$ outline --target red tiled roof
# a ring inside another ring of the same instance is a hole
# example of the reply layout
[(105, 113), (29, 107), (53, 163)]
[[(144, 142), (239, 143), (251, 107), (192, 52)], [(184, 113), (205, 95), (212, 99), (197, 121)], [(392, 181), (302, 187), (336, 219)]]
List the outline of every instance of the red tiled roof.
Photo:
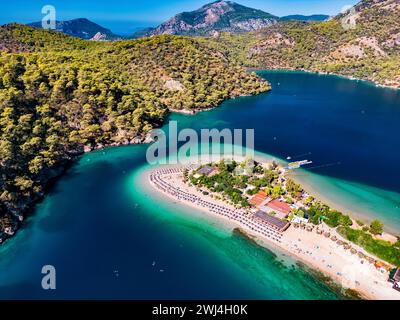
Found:
[(258, 206), (262, 204), (267, 198), (267, 194), (265, 192), (261, 191), (253, 197), (250, 201), (251, 204), (255, 206)]
[(291, 207), (286, 203), (278, 200), (274, 200), (270, 202), (267, 205), (270, 209), (281, 212), (281, 213), (288, 214), (291, 212)]

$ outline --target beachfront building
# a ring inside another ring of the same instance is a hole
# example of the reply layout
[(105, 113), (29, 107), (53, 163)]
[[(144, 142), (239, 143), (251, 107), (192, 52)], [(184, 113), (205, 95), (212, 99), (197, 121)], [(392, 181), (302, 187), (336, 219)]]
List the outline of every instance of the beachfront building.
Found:
[(216, 168), (208, 166), (204, 166), (204, 167), (198, 170), (197, 173), (198, 176), (202, 176), (211, 177), (217, 175), (219, 172), (220, 171)]
[(266, 205), (267, 210), (275, 212), (276, 216), (280, 218), (281, 219), (286, 219), (289, 215), (291, 213), (292, 209), (288, 203), (278, 200), (273, 200), (269, 202)]
[(392, 269), (389, 280), (394, 283), (394, 284), (393, 288), (399, 291), (400, 291), (400, 268), (397, 269), (393, 270)]
[(262, 205), (268, 198), (267, 194), (265, 192), (261, 191), (260, 191), (250, 199), (249, 203), (255, 207), (258, 207)]
[(304, 216), (306, 217), (299, 217), (298, 215), (294, 215), (294, 216), (291, 222), (295, 224), (307, 224), (309, 221), (308, 217)]
[(395, 281), (399, 283), (400, 285), (400, 268), (398, 269), (397, 270), (394, 276)]
[(272, 216), (267, 213), (263, 211), (260, 210), (255, 213), (255, 218), (256, 218), (263, 223), (265, 223), (269, 225), (276, 230), (280, 232), (284, 232), (285, 231), (289, 228), (290, 224), (289, 222), (285, 221), (282, 220), (274, 216)]

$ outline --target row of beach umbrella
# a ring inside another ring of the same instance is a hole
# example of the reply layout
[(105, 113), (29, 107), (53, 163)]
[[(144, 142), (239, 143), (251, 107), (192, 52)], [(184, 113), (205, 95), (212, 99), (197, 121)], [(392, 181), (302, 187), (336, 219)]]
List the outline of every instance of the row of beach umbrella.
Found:
[[(324, 235), (327, 238), (329, 238), (338, 245), (343, 247), (344, 249), (349, 251), (351, 254), (356, 255), (361, 259), (363, 259), (367, 261), (371, 264), (376, 264), (377, 262), (376, 260), (368, 256), (361, 251), (359, 251), (354, 248), (348, 243), (338, 239), (337, 235), (332, 235), (332, 237), (330, 232), (325, 232), (317, 227), (316, 233), (320, 235)], [(302, 228), (306, 230), (311, 232), (313, 229), (313, 227), (309, 228), (309, 227)], [(298, 225), (295, 225), (295, 228), (298, 228), (302, 226)]]

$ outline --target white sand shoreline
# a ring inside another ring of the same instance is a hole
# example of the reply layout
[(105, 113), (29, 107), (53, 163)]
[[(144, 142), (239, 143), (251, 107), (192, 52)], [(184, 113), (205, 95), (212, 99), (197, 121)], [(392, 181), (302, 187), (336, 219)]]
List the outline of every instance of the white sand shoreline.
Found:
[[(207, 214), (212, 220), (216, 220), (229, 230), (239, 229), (260, 245), (269, 249), (274, 249), (280, 252), (284, 252), (302, 262), (313, 269), (319, 271), (328, 276), (343, 287), (350, 288), (358, 292), (366, 299), (400, 299), (400, 293), (393, 290), (391, 285), (387, 280), (387, 275), (382, 274), (371, 265), (367, 263), (361, 264), (360, 258), (348, 252), (328, 238), (318, 235), (314, 232), (311, 233), (305, 230), (297, 229), (292, 227), (283, 234), (281, 243), (274, 241), (260, 234), (237, 222), (218, 215), (187, 201), (178, 201), (180, 205), (188, 206)], [(146, 171), (146, 178), (143, 182), (152, 188), (157, 188), (149, 180), (149, 176), (152, 171)], [(167, 193), (159, 193), (162, 195), (176, 203), (177, 199)], [(336, 235), (336, 232), (325, 226), (324, 230)], [(361, 247), (356, 249), (364, 251)], [(173, 183), (180, 183), (174, 180)], [(338, 239), (342, 238), (337, 234)]]

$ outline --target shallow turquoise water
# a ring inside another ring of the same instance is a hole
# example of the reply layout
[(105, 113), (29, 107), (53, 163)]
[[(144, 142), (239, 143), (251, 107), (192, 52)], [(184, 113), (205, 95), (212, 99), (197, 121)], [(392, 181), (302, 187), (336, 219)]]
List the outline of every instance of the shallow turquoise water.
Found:
[[(259, 247), (199, 216), (194, 216), (185, 209), (165, 202), (157, 202), (140, 183), (139, 178), (143, 168), (143, 145), (110, 149), (84, 156), (57, 185), (48, 197), (38, 207), (35, 214), (17, 236), (0, 249), (0, 298), (40, 299), (44, 298), (57, 299), (195, 299), (335, 299), (339, 296), (320, 281), (295, 265), (291, 259), (283, 257), (277, 258), (275, 254)], [(47, 264), (55, 265), (57, 272), (57, 290), (50, 292), (40, 289), (41, 267)]]
[(293, 176), (300, 182), (310, 187), (310, 189), (316, 197), (321, 196), (328, 199), (327, 202), (330, 206), (349, 214), (353, 217), (363, 220), (366, 224), (377, 218), (384, 223), (386, 231), (398, 236), (400, 235), (400, 193), (381, 189), (354, 182), (345, 181), (340, 179), (312, 174), (308, 173), (304, 171), (300, 171)]
[[(305, 270), (296, 266), (293, 260), (261, 248), (237, 235), (233, 234), (187, 208), (180, 207), (165, 201), (159, 201), (143, 187), (138, 179), (146, 167), (145, 154), (147, 146), (131, 146), (104, 150), (83, 156), (54, 187), (32, 214), (19, 234), (0, 248), (0, 299), (37, 299), (47, 298), (60, 299), (163, 299), (191, 299), (195, 298), (220, 299), (337, 299), (339, 295)], [(363, 205), (374, 215), (392, 224), (393, 228), (400, 230), (398, 205), (399, 173), (396, 169), (400, 151), (389, 146), (398, 143), (398, 126), (400, 114), (399, 93), (340, 78), (296, 73), (273, 72), (262, 74), (274, 84), (274, 91), (264, 95), (227, 101), (221, 108), (194, 116), (172, 115), (172, 119), (178, 120), (180, 127), (203, 128), (256, 128), (256, 150), (282, 158), (311, 152), (316, 168), (300, 174), (313, 187), (325, 190), (332, 198), (359, 207)], [(57, 290), (49, 292), (41, 289), (41, 267), (49, 263), (57, 268)], [(380, 157), (370, 158), (368, 154), (379, 151)], [(340, 161), (341, 165), (323, 166)], [(379, 165), (379, 174), (372, 170)]]

